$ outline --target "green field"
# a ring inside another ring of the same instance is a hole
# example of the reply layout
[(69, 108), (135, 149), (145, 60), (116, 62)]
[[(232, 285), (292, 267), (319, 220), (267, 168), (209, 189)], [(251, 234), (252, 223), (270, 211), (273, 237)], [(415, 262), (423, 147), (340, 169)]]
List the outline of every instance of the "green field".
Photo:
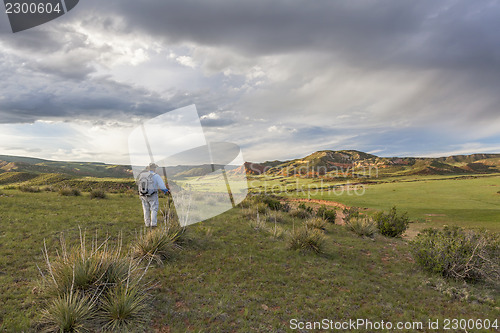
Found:
[[(311, 179), (299, 180), (287, 178), (267, 180), (253, 183), (261, 189), (268, 188), (268, 193), (279, 193), (279, 184), (283, 184), (282, 189), (287, 184), (293, 184), (298, 181), (299, 190), (279, 194), (287, 197), (327, 200), (338, 202), (351, 206), (376, 210), (388, 210), (395, 205), (402, 211), (407, 211), (412, 219), (418, 223), (412, 224), (412, 228), (419, 230), (425, 227), (439, 227), (443, 225), (455, 225), (471, 228), (484, 228), (494, 231), (500, 231), (500, 174), (482, 176), (464, 177), (449, 176), (443, 177), (433, 176), (380, 179), (376, 184), (362, 184), (354, 186), (341, 186), (334, 188), (327, 188), (334, 184), (325, 184)], [(336, 184), (346, 184), (345, 180)], [(357, 181), (350, 181), (351, 185)]]
[[(149, 268), (147, 278), (155, 284), (150, 296), (152, 307), (151, 332), (247, 332), (290, 331), (289, 323), (292, 318), (314, 321), (324, 318), (335, 320), (366, 318), (372, 321), (423, 321), (450, 318), (479, 318), (493, 320), (500, 317), (500, 294), (492, 286), (484, 284), (466, 285), (423, 273), (413, 264), (406, 241), (378, 236), (373, 240), (360, 238), (340, 226), (331, 224), (327, 227), (325, 251), (322, 255), (304, 254), (288, 250), (286, 238), (273, 237), (269, 232), (257, 229), (249, 222), (248, 210), (237, 208), (210, 220), (188, 227), (189, 242), (166, 266)], [(78, 245), (79, 227), (87, 231), (89, 236), (110, 237), (112, 242), (122, 233), (125, 249), (133, 243), (142, 226), (142, 212), (137, 195), (111, 194), (104, 200), (90, 200), (87, 194), (77, 197), (64, 197), (52, 192), (28, 193), (3, 189), (0, 199), (0, 322), (0, 330), (8, 332), (34, 331), (34, 324), (44, 303), (39, 293), (40, 276), (37, 265), (43, 269), (42, 247), (45, 239), (50, 253), (54, 256), (62, 231), (70, 244)], [(280, 212), (279, 226), (288, 231), (301, 224), (301, 220)], [(384, 193), (388, 196), (398, 184), (389, 184)], [(260, 218), (273, 220), (274, 213), (267, 211)], [(475, 180), (485, 186), (492, 180)], [(368, 190), (365, 201), (371, 202)], [(274, 222), (264, 222), (272, 228)]]

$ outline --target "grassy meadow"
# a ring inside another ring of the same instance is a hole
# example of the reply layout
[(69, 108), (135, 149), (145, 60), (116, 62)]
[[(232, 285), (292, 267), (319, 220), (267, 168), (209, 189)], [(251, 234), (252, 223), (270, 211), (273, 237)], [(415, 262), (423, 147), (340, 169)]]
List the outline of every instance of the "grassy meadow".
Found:
[[(256, 191), (263, 191), (267, 188), (269, 193), (277, 193), (280, 188), (295, 189), (279, 194), (285, 197), (334, 201), (350, 206), (368, 209), (368, 213), (383, 210), (387, 211), (394, 205), (402, 211), (407, 211), (413, 222), (410, 229), (415, 231), (430, 227), (440, 227), (444, 225), (455, 225), (467, 228), (484, 228), (496, 232), (500, 232), (500, 174), (474, 176), (434, 176), (372, 179), (365, 184), (347, 185), (347, 181), (332, 183), (325, 183), (312, 179), (274, 178), (268, 179), (263, 177), (253, 179)], [(364, 181), (359, 179), (353, 179), (348, 182), (352, 184)]]
[[(450, 318), (498, 319), (500, 315), (500, 294), (494, 286), (486, 283), (466, 284), (423, 272), (414, 264), (407, 241), (378, 235), (373, 238), (361, 238), (339, 225), (327, 224), (324, 234), (324, 248), (321, 254), (296, 252), (288, 249), (288, 234), (304, 223), (302, 219), (280, 211), (272, 211), (260, 204), (235, 208), (210, 220), (187, 227), (188, 240), (164, 266), (154, 265), (148, 269), (146, 278), (152, 286), (148, 296), (151, 302), (149, 332), (287, 332), (291, 319), (311, 321), (324, 319), (341, 320), (364, 318), (374, 321), (423, 321)], [(124, 252), (132, 246), (141, 232), (143, 223), (140, 199), (134, 194), (108, 194), (107, 199), (91, 200), (87, 192), (77, 196), (61, 196), (54, 192), (27, 193), (14, 189), (0, 189), (0, 316), (0, 330), (8, 332), (35, 331), (44, 300), (38, 267), (43, 270), (45, 264), (42, 252), (45, 240), (48, 253), (53, 255), (60, 250), (59, 241), (62, 232), (70, 245), (78, 246), (81, 227), (89, 237), (110, 238), (111, 243), (122, 236)], [(336, 196), (329, 199), (372, 209), (384, 209), (394, 204), (410, 213), (411, 217), (421, 217), (428, 213), (446, 214), (446, 223), (452, 220), (464, 225), (476, 220), (476, 225), (496, 228), (499, 214), (497, 187), (500, 177), (457, 180), (441, 180), (434, 184), (419, 182), (378, 184), (368, 188), (365, 195), (360, 197)], [(411, 201), (418, 193), (421, 199)], [(435, 202), (437, 197), (443, 197), (442, 202)]]

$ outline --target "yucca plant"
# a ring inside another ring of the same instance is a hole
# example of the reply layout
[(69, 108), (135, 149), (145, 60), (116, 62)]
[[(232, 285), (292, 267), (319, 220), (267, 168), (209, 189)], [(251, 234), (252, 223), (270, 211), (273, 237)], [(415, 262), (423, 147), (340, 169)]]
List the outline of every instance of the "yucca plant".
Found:
[(138, 238), (133, 246), (132, 251), (134, 258), (141, 260), (153, 261), (160, 265), (173, 256), (175, 250), (180, 248), (180, 245), (176, 244), (176, 240), (179, 234), (179, 231), (172, 231), (165, 226), (159, 226), (151, 230), (148, 229), (144, 230)]
[(111, 247), (107, 240), (99, 244), (95, 239), (90, 247), (86, 243), (84, 233), (80, 232), (80, 245), (67, 250), (65, 239), (61, 235), (61, 250), (55, 259), (50, 260), (45, 247), (44, 254), (47, 265), (46, 274), (41, 271), (43, 276), (46, 295), (53, 300), (43, 314), (40, 322), (42, 328), (49, 332), (80, 332), (105, 326), (110, 330), (126, 331), (126, 327), (137, 327), (143, 324), (145, 312), (138, 314), (145, 307), (147, 286), (142, 280), (149, 266), (143, 269), (138, 260), (121, 255), (121, 236), (117, 246)]
[(304, 221), (304, 223), (306, 227), (315, 229), (323, 231), (325, 230), (327, 225), (327, 221), (322, 218), (318, 217), (313, 217), (308, 219)]
[(61, 295), (55, 298), (42, 313), (41, 325), (43, 332), (88, 332), (87, 325), (94, 315), (94, 305), (88, 297), (76, 291)]
[(148, 314), (148, 303), (144, 285), (137, 283), (128, 284), (126, 283), (119, 283), (110, 289), (100, 304), (99, 319), (102, 325), (103, 331), (124, 332), (134, 330), (140, 331), (140, 326), (147, 322)]
[(324, 237), (323, 232), (317, 229), (309, 228), (307, 226), (303, 226), (298, 228), (294, 228), (290, 234), (288, 242), (289, 248), (293, 250), (297, 250), (305, 252), (321, 253), (323, 249), (324, 243)]
[(375, 222), (371, 219), (366, 217), (351, 217), (346, 223), (345, 225), (347, 229), (355, 233), (359, 236), (375, 237), (374, 236), (377, 230), (377, 226)]

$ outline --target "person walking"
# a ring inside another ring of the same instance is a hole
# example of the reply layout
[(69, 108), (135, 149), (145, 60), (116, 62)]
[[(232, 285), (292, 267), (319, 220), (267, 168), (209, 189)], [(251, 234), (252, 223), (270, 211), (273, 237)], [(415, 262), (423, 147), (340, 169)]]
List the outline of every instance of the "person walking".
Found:
[(166, 194), (169, 190), (167, 189), (163, 180), (155, 171), (158, 167), (155, 163), (151, 163), (146, 170), (139, 175), (138, 180), (139, 193), (142, 203), (144, 215), (144, 220), (146, 227), (157, 227), (157, 215), (159, 208), (159, 202), (158, 191), (161, 190)]

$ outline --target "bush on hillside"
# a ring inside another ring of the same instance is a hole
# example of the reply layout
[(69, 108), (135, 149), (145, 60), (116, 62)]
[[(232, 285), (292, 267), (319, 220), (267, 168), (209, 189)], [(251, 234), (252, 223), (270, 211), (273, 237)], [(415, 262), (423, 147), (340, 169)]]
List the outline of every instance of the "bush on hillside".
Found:
[(374, 216), (374, 220), (380, 233), (381, 234), (388, 237), (400, 237), (407, 229), (409, 225), (409, 219), (406, 212), (400, 215), (397, 214), (396, 206), (393, 206), (389, 213), (379, 212)]
[(312, 215), (311, 213), (303, 209), (295, 209), (289, 212), (290, 216), (295, 218), (304, 219), (311, 217)]
[(358, 218), (359, 216), (359, 212), (358, 208), (354, 207), (350, 207), (348, 208), (344, 208), (342, 212), (344, 216), (344, 222), (347, 223), (348, 223), (351, 218)]
[(23, 192), (36, 193), (42, 192), (41, 191), (39, 187), (25, 185), (21, 185), (17, 188), (21, 191)]
[(313, 212), (313, 208), (305, 205), (304, 203), (300, 203), (298, 206), (298, 209), (301, 209), (305, 211), (309, 214), (312, 214)]
[(90, 191), (90, 199), (106, 199), (107, 197), (106, 193), (103, 190), (97, 189)]
[(62, 188), (61, 188), (58, 193), (63, 196), (80, 196), (81, 194), (81, 192), (77, 189), (66, 187)]
[(417, 264), (425, 270), (439, 274), (445, 277), (470, 281), (487, 280), (500, 283), (500, 234), (488, 233), (485, 231), (480, 231), (468, 230), (457, 227), (446, 227), (441, 231), (434, 229), (426, 229), (419, 233), (410, 243), (413, 256)]
[(317, 210), (316, 215), (319, 217), (331, 223), (335, 223), (336, 217), (336, 211), (327, 209), (325, 205), (323, 205)]

